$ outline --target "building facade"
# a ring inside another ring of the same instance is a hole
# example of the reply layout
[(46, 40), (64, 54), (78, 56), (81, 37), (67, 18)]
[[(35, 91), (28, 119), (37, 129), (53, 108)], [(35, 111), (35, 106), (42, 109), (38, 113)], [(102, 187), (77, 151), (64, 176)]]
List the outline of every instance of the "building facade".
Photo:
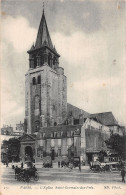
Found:
[(91, 114), (68, 103), (67, 102), (67, 79), (64, 74), (64, 70), (59, 64), (59, 57), (60, 57), (52, 43), (48, 29), (45, 17), (44, 10), (43, 12), (39, 27), (35, 45), (34, 44), (28, 52), (29, 56), (29, 69), (25, 76), (25, 119), (26, 133), (20, 138), (21, 148), (20, 152), (20, 156), (23, 161), (26, 160), (26, 156), (28, 156), (36, 161), (41, 161), (45, 158), (49, 156), (52, 160), (56, 161), (61, 160), (65, 158), (70, 159), (74, 157), (80, 157), (81, 161), (88, 162), (98, 157), (99, 152), (107, 150), (105, 143), (105, 141), (109, 139), (113, 127), (119, 125), (111, 112), (103, 113)]
[(20, 140), (21, 144), (21, 155), (25, 160), (25, 155), (28, 150), (26, 149), (30, 148), (28, 154), (33, 156), (30, 156), (35, 159), (36, 163), (41, 161), (48, 156), (50, 156), (52, 160), (57, 161), (65, 159), (71, 159), (74, 157), (80, 157), (82, 161), (87, 162), (92, 160), (96, 157), (98, 157), (99, 152), (103, 150), (106, 150), (105, 140), (109, 139), (110, 135), (110, 132), (108, 127), (101, 124), (91, 119), (87, 118), (83, 124), (73, 125), (62, 125), (51, 127), (47, 127), (41, 128), (37, 135), (32, 135), (26, 134), (22, 136)]
[(4, 126), (1, 128), (1, 135), (9, 135), (13, 134), (13, 128), (10, 124), (10, 126), (6, 125), (2, 125)]

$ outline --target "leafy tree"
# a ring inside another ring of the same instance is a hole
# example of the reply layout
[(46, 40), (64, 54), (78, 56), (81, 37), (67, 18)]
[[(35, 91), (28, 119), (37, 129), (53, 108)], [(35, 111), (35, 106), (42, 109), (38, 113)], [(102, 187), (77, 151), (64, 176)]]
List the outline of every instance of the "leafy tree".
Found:
[(19, 161), (20, 147), (20, 143), (19, 139), (15, 138), (10, 138), (8, 141), (6, 140), (3, 141), (2, 147), (5, 148), (6, 148), (8, 160), (10, 161), (15, 160), (15, 161)]
[(121, 136), (117, 134), (112, 134), (109, 139), (105, 141), (106, 144), (108, 148), (109, 148), (113, 150), (118, 153), (118, 154), (121, 158), (125, 158), (124, 157), (123, 154), (124, 156), (125, 145), (124, 147), (125, 143), (124, 145), (125, 141), (125, 137)]

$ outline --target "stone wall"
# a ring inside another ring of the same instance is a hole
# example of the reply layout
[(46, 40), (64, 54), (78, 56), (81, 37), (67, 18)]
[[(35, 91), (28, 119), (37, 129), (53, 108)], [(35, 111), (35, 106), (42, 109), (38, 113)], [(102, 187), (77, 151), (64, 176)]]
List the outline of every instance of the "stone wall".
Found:
[(86, 161), (86, 155), (87, 153), (94, 154), (100, 152), (100, 150), (104, 150), (106, 148), (105, 141), (105, 140), (109, 139), (110, 135), (110, 132), (109, 127), (103, 125), (91, 119), (87, 119), (83, 125), (81, 129), (81, 155), (84, 161)]
[[(39, 131), (40, 128), (37, 126), (54, 126), (54, 124), (62, 124), (64, 121), (66, 117), (67, 109), (67, 80), (66, 76), (63, 75), (58, 73), (47, 65), (43, 66), (35, 69), (29, 70), (27, 74), (26, 73), (25, 92), (25, 115), (27, 122), (28, 129), (27, 133), (32, 133), (36, 131)], [(37, 81), (38, 76), (41, 76), (41, 83), (39, 84), (33, 85), (33, 77), (35, 77)], [(35, 109), (35, 99), (37, 95), (38, 101), (40, 100), (40, 104), (38, 109)]]
[[(39, 147), (42, 146), (41, 149), (41, 153), (44, 153), (42, 154), (46, 153), (46, 156), (51, 156), (52, 150), (53, 148), (55, 155), (55, 159), (57, 159), (57, 157), (65, 156), (68, 157), (68, 150), (73, 153), (74, 151), (73, 147), (74, 139), (75, 138), (69, 138), (57, 139), (53, 139), (49, 138), (51, 139), (39, 140), (37, 140), (37, 149), (41, 148)], [(59, 155), (58, 150), (61, 150), (61, 152)], [(76, 143), (78, 144), (77, 141)], [(71, 157), (71, 154), (70, 155)]]

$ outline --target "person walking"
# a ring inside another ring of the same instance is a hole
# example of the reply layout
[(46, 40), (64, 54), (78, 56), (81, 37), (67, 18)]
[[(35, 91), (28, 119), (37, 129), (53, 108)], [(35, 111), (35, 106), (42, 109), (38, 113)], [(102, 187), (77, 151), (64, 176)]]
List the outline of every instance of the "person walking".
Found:
[(8, 167), (8, 159), (6, 159), (6, 167)]
[(58, 161), (58, 168), (60, 168), (60, 161)]
[(125, 183), (125, 167), (123, 167), (121, 171), (122, 181), (123, 182)]
[(23, 161), (21, 164), (21, 169), (23, 169)]
[(81, 173), (81, 162), (79, 162), (79, 170)]

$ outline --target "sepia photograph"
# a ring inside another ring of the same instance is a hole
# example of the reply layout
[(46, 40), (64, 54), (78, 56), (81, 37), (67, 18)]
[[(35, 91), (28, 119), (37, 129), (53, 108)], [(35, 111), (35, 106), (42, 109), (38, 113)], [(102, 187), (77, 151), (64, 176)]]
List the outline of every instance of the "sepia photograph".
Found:
[(126, 4), (125, 0), (29, 0), (1, 0), (1, 51), (0, 76), (1, 110), (0, 114), (1, 144), (1, 160), (0, 164), (1, 190), (1, 195), (14, 194), (61, 194), (95, 194), (99, 195), (104, 194), (108, 194), (126, 195), (125, 179), (126, 163), (126, 39)]

